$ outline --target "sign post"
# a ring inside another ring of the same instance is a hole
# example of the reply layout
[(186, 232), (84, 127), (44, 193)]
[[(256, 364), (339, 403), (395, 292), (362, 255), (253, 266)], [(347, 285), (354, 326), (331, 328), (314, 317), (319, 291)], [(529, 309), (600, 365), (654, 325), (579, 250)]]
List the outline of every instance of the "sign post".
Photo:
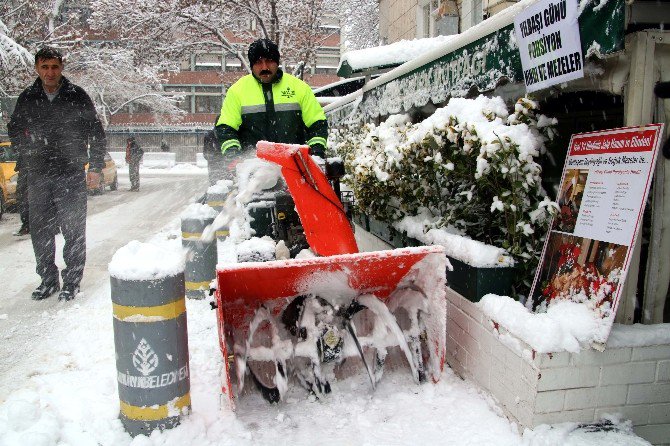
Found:
[(527, 92), (531, 92), (583, 77), (583, 59), (578, 18), (578, 0), (548, 0), (536, 3), (521, 11), (514, 19), (514, 28), (519, 49), (523, 74)]
[(620, 298), (636, 239), (638, 235), (655, 165), (663, 124), (650, 124), (645, 126), (624, 128), (572, 135), (558, 194), (559, 213), (553, 220), (536, 274), (528, 303), (535, 312), (542, 312), (558, 301), (568, 300), (584, 304), (606, 322), (594, 341), (603, 344), (608, 337)]

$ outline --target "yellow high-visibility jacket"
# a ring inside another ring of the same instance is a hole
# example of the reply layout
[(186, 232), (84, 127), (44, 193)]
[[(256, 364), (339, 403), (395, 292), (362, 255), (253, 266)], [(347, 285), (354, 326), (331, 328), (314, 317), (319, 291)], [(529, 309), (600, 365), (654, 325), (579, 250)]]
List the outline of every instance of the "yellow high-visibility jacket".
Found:
[(278, 70), (276, 80), (270, 84), (262, 84), (251, 74), (242, 77), (229, 88), (222, 105), (220, 116), (216, 124), (216, 132), (221, 145), (221, 151), (225, 155), (228, 150), (238, 151), (253, 148), (258, 141), (263, 140), (274, 142), (296, 144), (306, 144), (311, 147), (318, 146), (322, 149), (326, 148), (328, 130), (326, 118), (322, 108), (316, 99), (310, 87), (302, 80)]

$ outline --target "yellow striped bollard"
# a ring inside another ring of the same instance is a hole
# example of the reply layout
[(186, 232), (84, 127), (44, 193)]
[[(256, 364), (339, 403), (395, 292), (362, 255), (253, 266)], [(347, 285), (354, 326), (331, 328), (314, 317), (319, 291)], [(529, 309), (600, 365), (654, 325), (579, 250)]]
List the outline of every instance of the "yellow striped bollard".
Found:
[(191, 411), (189, 362), (184, 282), (184, 259), (180, 246), (169, 248), (133, 241), (117, 251), (109, 265), (118, 387), (120, 403), (120, 418), (125, 429), (132, 436), (143, 434), (149, 436), (152, 430), (171, 428), (179, 424), (181, 416)]
[(202, 299), (208, 295), (211, 281), (215, 278), (217, 258), (217, 240), (205, 241), (200, 240), (204, 229), (213, 222), (217, 212), (207, 205), (193, 203), (187, 207), (181, 216), (182, 246), (187, 249), (186, 261), (184, 269), (186, 294), (187, 298)]
[(215, 209), (219, 213), (223, 208), (226, 199), (231, 190), (233, 183), (231, 180), (220, 180), (214, 185), (210, 186), (207, 190), (207, 205)]

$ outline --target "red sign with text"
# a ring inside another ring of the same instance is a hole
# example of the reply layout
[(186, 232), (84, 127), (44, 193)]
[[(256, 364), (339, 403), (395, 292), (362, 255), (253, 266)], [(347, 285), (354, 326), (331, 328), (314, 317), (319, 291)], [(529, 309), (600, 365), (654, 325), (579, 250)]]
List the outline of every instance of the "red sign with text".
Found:
[(663, 130), (663, 124), (649, 125), (578, 134), (572, 136), (557, 197), (559, 212), (553, 220), (543, 251), (528, 304), (535, 312), (543, 312), (556, 302), (568, 300), (585, 305), (599, 317), (607, 322), (596, 336), (595, 342), (604, 343), (608, 337), (628, 270), (631, 256), (638, 235), (658, 153), (659, 140)]

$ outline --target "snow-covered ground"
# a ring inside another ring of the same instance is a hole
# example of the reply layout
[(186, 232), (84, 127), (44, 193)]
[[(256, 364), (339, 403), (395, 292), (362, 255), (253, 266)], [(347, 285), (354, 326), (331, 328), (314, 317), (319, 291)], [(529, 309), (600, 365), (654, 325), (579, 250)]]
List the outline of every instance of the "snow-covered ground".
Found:
[[(374, 393), (370, 390), (365, 373), (334, 383), (333, 393), (320, 401), (293, 385), (285, 402), (270, 406), (255, 392), (242, 396), (235, 414), (220, 404), (219, 375), (222, 364), (214, 313), (206, 301), (187, 301), (192, 411), (177, 428), (132, 439), (118, 421), (119, 403), (117, 391), (109, 277), (106, 267), (115, 251), (130, 241), (168, 240), (180, 237), (179, 213), (206, 190), (206, 173), (187, 169), (181, 175), (142, 171), (142, 190), (136, 194), (128, 192), (128, 176), (120, 176), (120, 190), (89, 199), (88, 236), (88, 258), (82, 294), (72, 302), (60, 303), (53, 297), (40, 303), (30, 300), (30, 292), (38, 283), (30, 239), (10, 236), (19, 226), (17, 214), (9, 214), (0, 223), (0, 282), (3, 292), (0, 309), (0, 446), (93, 445), (107, 446), (317, 444), (350, 445), (462, 444), (481, 445), (584, 445), (649, 444), (631, 435), (627, 423), (617, 422), (615, 428), (591, 432), (572, 423), (540, 427), (523, 433), (505, 418), (494, 400), (471, 383), (460, 379), (447, 367), (439, 383), (415, 386), (407, 369), (387, 371)], [(359, 246), (371, 251), (383, 247), (373, 237), (358, 231)]]

